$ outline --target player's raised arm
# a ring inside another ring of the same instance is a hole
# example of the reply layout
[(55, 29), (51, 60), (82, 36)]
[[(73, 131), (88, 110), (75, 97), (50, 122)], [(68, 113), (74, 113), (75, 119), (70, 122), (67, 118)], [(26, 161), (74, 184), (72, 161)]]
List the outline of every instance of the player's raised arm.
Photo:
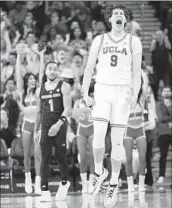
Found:
[(83, 86), (84, 100), (86, 101), (88, 97), (88, 92), (92, 76), (94, 68), (95, 68), (96, 63), (99, 51), (99, 50), (101, 43), (101, 36), (99, 35), (97, 36), (96, 36), (92, 43), (89, 53), (89, 54), (85, 70), (84, 75), (83, 82)]
[(139, 92), (141, 85), (141, 77), (142, 69), (141, 71), (142, 55), (142, 44), (139, 38), (135, 36), (133, 36), (132, 42), (133, 58), (132, 62), (133, 70), (133, 75), (132, 79), (133, 83), (133, 93), (134, 101), (137, 101)]

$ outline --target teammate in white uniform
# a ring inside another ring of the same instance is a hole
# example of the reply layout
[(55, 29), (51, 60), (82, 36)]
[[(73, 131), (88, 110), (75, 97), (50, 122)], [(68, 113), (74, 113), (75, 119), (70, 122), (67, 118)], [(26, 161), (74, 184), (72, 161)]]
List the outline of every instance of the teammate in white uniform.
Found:
[(112, 175), (104, 202), (106, 207), (111, 207), (116, 203), (117, 199), (118, 179), (120, 171), (122, 156), (123, 138), (131, 108), (135, 108), (141, 83), (141, 71), (142, 49), (142, 45), (138, 37), (132, 36), (124, 31), (127, 20), (127, 10), (125, 6), (121, 5), (116, 6), (112, 5), (108, 5), (106, 9), (105, 16), (106, 19), (111, 26), (111, 31), (102, 35), (97, 36), (93, 41), (90, 50), (86, 68), (85, 70), (83, 83), (84, 99), (87, 105), (91, 104), (92, 100), (88, 95), (88, 91), (90, 82), (97, 59), (98, 59), (95, 89), (95, 105), (93, 111), (94, 130), (93, 149), (95, 168), (95, 175), (92, 186), (92, 193), (95, 194), (99, 191), (101, 183), (108, 175), (107, 170), (103, 168), (103, 160), (105, 148), (105, 137), (107, 130), (108, 123), (110, 120), (111, 128), (111, 136), (112, 150), (111, 155), (112, 171)]

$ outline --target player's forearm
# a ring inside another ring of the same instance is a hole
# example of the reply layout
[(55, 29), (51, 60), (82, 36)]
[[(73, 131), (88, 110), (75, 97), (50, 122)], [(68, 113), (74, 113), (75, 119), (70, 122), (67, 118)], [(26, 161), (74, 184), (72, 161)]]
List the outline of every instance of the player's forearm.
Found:
[(88, 96), (88, 93), (89, 89), (92, 76), (93, 72), (93, 69), (89, 70), (91, 69), (86, 68), (85, 71), (83, 81), (83, 96), (86, 97)]
[[(68, 118), (71, 114), (71, 105), (70, 107), (69, 105), (65, 107), (63, 113), (62, 111), (61, 117), (63, 117)], [(57, 123), (60, 124), (61, 127), (64, 123), (65, 122), (61, 119), (60, 118), (57, 122), (56, 125)]]
[(71, 105), (69, 105), (65, 107), (64, 111), (63, 111), (61, 116), (67, 117), (66, 118), (70, 116), (72, 111)]

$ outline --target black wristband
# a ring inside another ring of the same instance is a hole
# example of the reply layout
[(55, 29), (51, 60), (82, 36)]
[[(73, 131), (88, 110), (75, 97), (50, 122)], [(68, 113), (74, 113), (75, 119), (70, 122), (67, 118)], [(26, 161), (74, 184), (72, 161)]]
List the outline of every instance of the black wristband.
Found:
[(61, 116), (59, 120), (61, 120), (64, 124), (67, 120), (67, 118), (65, 116)]

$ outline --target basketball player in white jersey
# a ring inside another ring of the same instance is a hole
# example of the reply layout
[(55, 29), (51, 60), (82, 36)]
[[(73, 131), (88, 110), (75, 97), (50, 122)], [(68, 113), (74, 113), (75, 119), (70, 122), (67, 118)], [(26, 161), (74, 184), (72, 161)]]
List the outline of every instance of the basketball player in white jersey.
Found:
[(127, 10), (125, 6), (121, 5), (116, 6), (112, 5), (108, 5), (106, 9), (105, 16), (106, 19), (111, 26), (111, 31), (102, 35), (96, 36), (92, 43), (84, 75), (83, 86), (83, 94), (86, 105), (90, 105), (92, 101), (88, 94), (90, 82), (97, 59), (98, 59), (95, 90), (95, 106), (94, 106), (92, 118), (94, 122), (94, 130), (93, 149), (95, 168), (95, 174), (92, 186), (92, 193), (94, 194), (98, 193), (101, 184), (108, 175), (108, 171), (103, 166), (103, 160), (105, 148), (105, 136), (107, 131), (108, 121), (111, 125), (111, 136), (112, 150), (111, 154), (112, 174), (110, 182), (104, 202), (106, 207), (111, 207), (116, 203), (117, 199), (118, 181), (123, 153), (121, 155), (123, 144), (123, 138), (130, 112), (130, 110), (136, 106), (139, 91), (141, 84), (141, 71), (142, 49), (142, 45), (138, 37), (126, 33), (124, 29), (127, 21)]

